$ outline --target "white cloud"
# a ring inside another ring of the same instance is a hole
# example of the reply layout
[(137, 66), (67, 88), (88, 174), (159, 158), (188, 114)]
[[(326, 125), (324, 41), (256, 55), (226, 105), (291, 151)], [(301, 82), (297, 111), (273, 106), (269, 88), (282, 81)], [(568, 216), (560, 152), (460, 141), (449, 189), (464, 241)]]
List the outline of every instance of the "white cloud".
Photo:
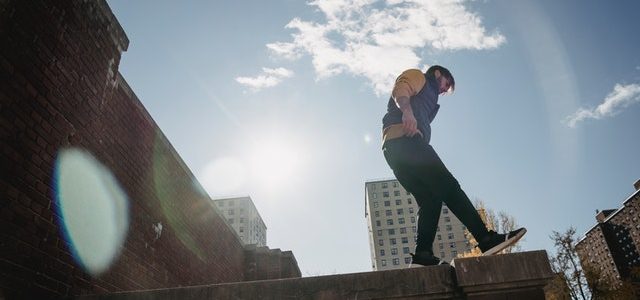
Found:
[(306, 21), (294, 17), (285, 27), (294, 31), (291, 42), (278, 42), (267, 44), (267, 48), (277, 55), (292, 60), (298, 59), (305, 54), (310, 55), (318, 78), (324, 78), (347, 72), (367, 78), (377, 94), (388, 93), (396, 76), (405, 69), (417, 67), (421, 64), (421, 58), (416, 54), (426, 47), (437, 50), (484, 49), (495, 49), (505, 42), (505, 37), (497, 32), (487, 34), (479, 16), (466, 10), (463, 0), (314, 0), (309, 3), (325, 15), (325, 21), (321, 23)]
[(565, 120), (569, 127), (575, 128), (577, 123), (586, 119), (601, 119), (614, 116), (621, 112), (626, 108), (635, 103), (640, 103), (640, 84), (632, 84), (626, 85), (616, 84), (612, 92), (607, 95), (602, 103), (596, 107), (592, 109), (581, 108), (573, 114), (569, 116)]
[(256, 91), (264, 88), (271, 87), (275, 86), (282, 82), (283, 78), (288, 78), (293, 76), (294, 72), (290, 70), (283, 68), (272, 69), (270, 68), (263, 68), (263, 73), (255, 77), (236, 77), (235, 80), (241, 84), (249, 87)]

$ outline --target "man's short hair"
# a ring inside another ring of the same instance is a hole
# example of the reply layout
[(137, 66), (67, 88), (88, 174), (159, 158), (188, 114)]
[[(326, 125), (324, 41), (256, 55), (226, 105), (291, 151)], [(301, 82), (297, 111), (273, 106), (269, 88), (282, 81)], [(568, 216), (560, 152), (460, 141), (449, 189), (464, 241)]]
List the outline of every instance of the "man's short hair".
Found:
[(434, 66), (429, 67), (427, 71), (426, 72), (427, 75), (432, 75), (432, 77), (437, 69), (443, 77), (444, 75), (446, 79), (449, 80), (450, 84), (451, 88), (450, 86), (451, 91), (455, 91), (455, 80), (450, 71), (447, 69), (441, 66), (437, 65), (432, 65)]

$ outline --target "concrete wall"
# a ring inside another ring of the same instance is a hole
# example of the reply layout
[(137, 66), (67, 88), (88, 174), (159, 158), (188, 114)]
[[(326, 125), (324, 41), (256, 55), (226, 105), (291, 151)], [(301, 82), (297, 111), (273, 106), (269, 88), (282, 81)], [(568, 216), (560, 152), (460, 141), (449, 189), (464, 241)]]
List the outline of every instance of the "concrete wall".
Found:
[[(74, 1), (60, 0), (45, 1), (3, 0), (0, 4), (0, 298), (50, 298), (76, 295), (242, 281), (245, 277), (245, 251), (237, 236), (221, 217), (175, 150), (118, 72), (121, 54), (128, 48), (128, 39), (106, 3), (101, 0)], [(57, 199), (56, 161), (61, 149), (83, 149), (110, 172), (128, 197), (128, 228), (119, 253), (106, 272), (91, 275), (80, 265), (69, 240), (64, 238)], [(164, 227), (159, 235), (153, 228), (161, 223)]]

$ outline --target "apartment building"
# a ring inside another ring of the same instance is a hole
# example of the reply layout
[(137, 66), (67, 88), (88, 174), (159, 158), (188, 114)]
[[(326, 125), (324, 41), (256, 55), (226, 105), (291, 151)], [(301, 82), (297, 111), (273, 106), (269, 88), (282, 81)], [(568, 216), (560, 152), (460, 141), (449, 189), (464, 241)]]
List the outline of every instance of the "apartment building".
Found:
[[(384, 270), (404, 268), (410, 265), (411, 261), (410, 252), (414, 251), (417, 231), (418, 206), (413, 195), (406, 191), (395, 178), (385, 180), (369, 181), (365, 183), (365, 216), (367, 221), (371, 255), (373, 270)], [(447, 207), (443, 205), (438, 226), (437, 234), (433, 244), (434, 254), (444, 260), (449, 261), (471, 249), (466, 228)]]
[(240, 197), (219, 199), (213, 199), (214, 203), (228, 223), (236, 232), (244, 245), (254, 244), (260, 247), (262, 246), (266, 246), (266, 226), (256, 208), (253, 202), (249, 196)]
[(624, 202), (622, 206), (618, 209), (603, 210), (596, 215), (597, 222), (575, 246), (584, 269), (589, 269), (600, 273), (601, 277), (611, 284), (618, 284), (629, 277), (632, 270), (640, 267), (640, 179), (634, 184), (635, 190)]

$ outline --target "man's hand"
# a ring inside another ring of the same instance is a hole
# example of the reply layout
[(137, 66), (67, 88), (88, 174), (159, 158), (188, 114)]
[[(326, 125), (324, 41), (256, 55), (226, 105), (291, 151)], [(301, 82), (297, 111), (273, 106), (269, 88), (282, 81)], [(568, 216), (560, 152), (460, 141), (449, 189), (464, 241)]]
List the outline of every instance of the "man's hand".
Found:
[(402, 112), (403, 128), (406, 136), (412, 137), (418, 134), (422, 135), (417, 128), (417, 122), (413, 113), (412, 108), (410, 104), (410, 98), (406, 96), (401, 96), (394, 99), (396, 103)]
[(417, 122), (413, 113), (411, 109), (410, 111), (406, 112), (407, 111), (403, 112), (402, 120), (403, 122), (403, 128), (406, 136), (412, 137), (416, 135), (417, 134), (421, 134), (419, 130), (417, 128)]

